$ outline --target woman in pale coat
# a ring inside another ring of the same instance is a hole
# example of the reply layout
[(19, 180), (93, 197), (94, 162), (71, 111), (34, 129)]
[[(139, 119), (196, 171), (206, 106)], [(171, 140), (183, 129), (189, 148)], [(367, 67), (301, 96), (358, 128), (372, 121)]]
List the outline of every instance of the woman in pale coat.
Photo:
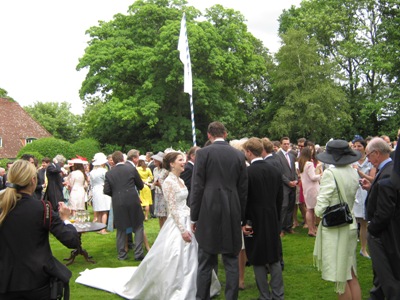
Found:
[[(92, 163), (93, 165), (93, 169), (90, 173), (90, 179), (93, 196), (92, 202), (95, 221), (107, 224), (108, 214), (110, 210), (111, 204), (111, 197), (103, 193), (104, 187), (105, 175), (107, 171), (105, 167), (106, 162), (108, 161), (106, 156), (102, 153), (97, 153)], [(106, 228), (102, 230), (97, 233), (103, 234), (107, 234)]]
[[(357, 278), (356, 261), (357, 233), (357, 224), (353, 215), (353, 223), (335, 227), (325, 227), (320, 223), (317, 233), (314, 250), (314, 262), (317, 267), (322, 273), (322, 279), (329, 281), (335, 282), (336, 286), (335, 290), (338, 295), (338, 299), (361, 299), (361, 289)], [(359, 152), (351, 149), (346, 141), (340, 140), (332, 140), (327, 144), (325, 152), (318, 154), (317, 159), (325, 163), (333, 165), (332, 167), (324, 171), (320, 186), (320, 190), (315, 208), (315, 214), (320, 218), (328, 207), (339, 203), (339, 191), (343, 201), (347, 202), (351, 211), (353, 207), (358, 186), (358, 175), (356, 171), (350, 164), (358, 160), (361, 156)]]

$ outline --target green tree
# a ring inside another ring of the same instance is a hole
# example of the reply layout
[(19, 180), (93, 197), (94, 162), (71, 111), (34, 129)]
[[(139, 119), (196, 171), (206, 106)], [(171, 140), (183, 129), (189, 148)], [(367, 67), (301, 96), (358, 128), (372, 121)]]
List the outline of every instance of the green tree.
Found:
[(42, 103), (44, 102), (35, 102), (33, 105), (24, 107), (25, 110), (38, 122), (48, 131), (56, 138), (71, 142), (72, 143), (76, 141), (80, 137), (81, 125), (81, 116), (70, 113), (71, 105), (66, 102), (59, 103), (55, 102)]
[(279, 95), (282, 103), (271, 123), (269, 130), (273, 137), (289, 136), (293, 138), (304, 136), (316, 142), (326, 142), (331, 137), (341, 137), (350, 119), (346, 97), (340, 86), (335, 83), (335, 68), (331, 62), (318, 54), (318, 44), (314, 38), (308, 38), (306, 32), (302, 30), (289, 29), (286, 34), (281, 35), (283, 45), (276, 55), (278, 64), (272, 84), (274, 92)]
[[(350, 111), (354, 122), (349, 129), (349, 133), (376, 134), (387, 125), (389, 119), (399, 113), (398, 98), (398, 83), (385, 74), (389, 64), (385, 55), (388, 49), (398, 49), (398, 42), (387, 38), (388, 33), (395, 22), (396, 8), (399, 4), (392, 0), (329, 0), (323, 1), (311, 0), (302, 2), (299, 8), (292, 8), (284, 12), (280, 18), (280, 32), (284, 33), (290, 28), (302, 28), (312, 37), (316, 38), (320, 46), (317, 51), (328, 58), (333, 59), (340, 68), (343, 76), (341, 83), (345, 89), (350, 105)], [(385, 28), (385, 13), (394, 16)], [(398, 26), (393, 32), (398, 31)]]
[(91, 40), (77, 67), (78, 70), (86, 68), (88, 73), (80, 91), (81, 97), (87, 105), (85, 113), (85, 136), (91, 136), (97, 139), (103, 144), (134, 145), (149, 149), (164, 149), (171, 146), (177, 148), (189, 148), (192, 143), (189, 96), (183, 92), (183, 68), (177, 48), (182, 10), (185, 8), (193, 75), (193, 95), (198, 144), (205, 142), (207, 124), (214, 120), (219, 120), (229, 125), (230, 132), (240, 132), (247, 122), (248, 117), (243, 108), (252, 100), (253, 82), (261, 82), (266, 70), (266, 50), (259, 41), (248, 32), (243, 17), (239, 12), (217, 5), (209, 9), (201, 22), (196, 19), (200, 14), (195, 8), (184, 6), (186, 1), (137, 0), (129, 9), (128, 15), (117, 14), (111, 22), (100, 22), (99, 26), (93, 27), (88, 30)]
[(82, 156), (86, 158), (90, 162), (96, 153), (101, 152), (101, 150), (99, 142), (91, 138), (86, 138), (88, 139), (82, 139), (75, 142), (72, 146), (72, 148), (76, 155)]
[(0, 88), (0, 98), (4, 98), (10, 100), (15, 101), (14, 99), (9, 96), (7, 91), (4, 89)]

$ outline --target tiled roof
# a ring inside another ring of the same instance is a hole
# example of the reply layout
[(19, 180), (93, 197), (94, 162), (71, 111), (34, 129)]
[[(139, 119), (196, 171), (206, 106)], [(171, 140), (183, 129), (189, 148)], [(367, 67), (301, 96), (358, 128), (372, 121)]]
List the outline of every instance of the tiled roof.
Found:
[(4, 98), (0, 98), (0, 136), (2, 143), (0, 150), (0, 158), (15, 158), (22, 147), (26, 145), (26, 138), (35, 138), (37, 139), (45, 137), (51, 137), (51, 134), (31, 117), (18, 103)]

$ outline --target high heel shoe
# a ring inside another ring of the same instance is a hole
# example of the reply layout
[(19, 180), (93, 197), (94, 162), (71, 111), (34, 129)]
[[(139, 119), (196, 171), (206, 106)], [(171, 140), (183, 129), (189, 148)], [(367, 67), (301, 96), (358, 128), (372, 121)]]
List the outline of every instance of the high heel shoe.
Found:
[(368, 259), (370, 259), (372, 258), (368, 255), (364, 255), (360, 249), (360, 254), (363, 258), (364, 257)]

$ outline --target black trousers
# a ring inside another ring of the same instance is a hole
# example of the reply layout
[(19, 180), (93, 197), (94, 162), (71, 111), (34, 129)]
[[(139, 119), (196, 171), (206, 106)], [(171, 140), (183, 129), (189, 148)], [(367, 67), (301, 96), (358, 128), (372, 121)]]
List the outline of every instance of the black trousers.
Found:
[(372, 261), (372, 265), (374, 274), (373, 283), (373, 287), (370, 291), (370, 299), (374, 300), (383, 299), (400, 299), (400, 281), (395, 278), (393, 272), (391, 268), (391, 263), (386, 255), (385, 250), (380, 238), (375, 237), (370, 234), (368, 236), (368, 243), (369, 251)]
[(281, 230), (286, 232), (290, 232), (292, 230), (293, 220), (293, 213), (296, 201), (296, 189), (291, 187), (289, 191), (285, 191), (284, 198), (286, 195), (287, 199), (284, 199), (284, 201), (281, 210)]

